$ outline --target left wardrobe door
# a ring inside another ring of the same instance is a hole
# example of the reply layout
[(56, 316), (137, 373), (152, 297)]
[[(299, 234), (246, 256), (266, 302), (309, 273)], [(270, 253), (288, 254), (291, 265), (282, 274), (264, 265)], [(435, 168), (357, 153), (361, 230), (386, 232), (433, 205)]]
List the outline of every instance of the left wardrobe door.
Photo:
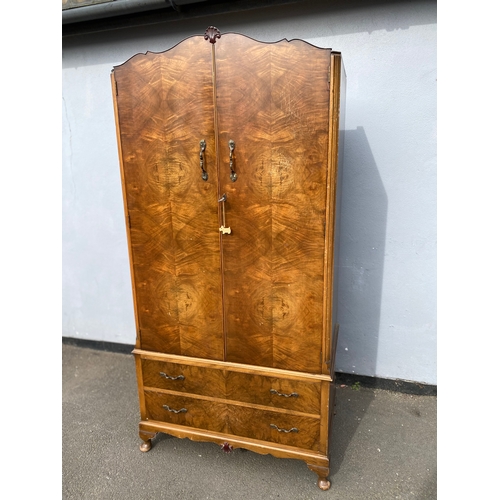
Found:
[(214, 126), (214, 115), (211, 47), (201, 36), (188, 38), (167, 52), (139, 54), (113, 69), (115, 109), (121, 154), (122, 182), (129, 227), (129, 243), (137, 324), (139, 331), (137, 347), (152, 351), (221, 360), (224, 356), (224, 343), (222, 322), (222, 296)]

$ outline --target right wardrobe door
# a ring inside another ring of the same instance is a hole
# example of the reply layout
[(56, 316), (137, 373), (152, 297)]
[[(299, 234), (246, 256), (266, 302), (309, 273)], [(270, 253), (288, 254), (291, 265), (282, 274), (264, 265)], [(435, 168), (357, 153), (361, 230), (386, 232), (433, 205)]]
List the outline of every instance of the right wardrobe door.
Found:
[(324, 312), (326, 297), (325, 257), (327, 252), (326, 223), (328, 200), (330, 77), (331, 50), (318, 48), (299, 40), (264, 43), (237, 34), (226, 34), (215, 44), (216, 92), (220, 192), (226, 194), (225, 211), (226, 225), (231, 227), (231, 234), (221, 234), (225, 342), (227, 361), (321, 374), (323, 345), (325, 333)]

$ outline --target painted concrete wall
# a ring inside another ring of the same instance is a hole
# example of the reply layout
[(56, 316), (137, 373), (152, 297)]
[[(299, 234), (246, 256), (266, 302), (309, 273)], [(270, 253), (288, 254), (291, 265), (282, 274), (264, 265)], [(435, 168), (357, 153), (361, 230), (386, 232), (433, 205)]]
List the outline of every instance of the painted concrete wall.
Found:
[(63, 336), (129, 344), (135, 343), (135, 327), (109, 71), (138, 52), (165, 50), (190, 35), (203, 33), (208, 25), (216, 25), (223, 32), (236, 31), (263, 41), (300, 38), (315, 45), (343, 52), (347, 78), (346, 129), (345, 143), (339, 311), (340, 332), (336, 371), (436, 384), (436, 2), (331, 2), (311, 0), (298, 4), (202, 18), (63, 39), (63, 163)]

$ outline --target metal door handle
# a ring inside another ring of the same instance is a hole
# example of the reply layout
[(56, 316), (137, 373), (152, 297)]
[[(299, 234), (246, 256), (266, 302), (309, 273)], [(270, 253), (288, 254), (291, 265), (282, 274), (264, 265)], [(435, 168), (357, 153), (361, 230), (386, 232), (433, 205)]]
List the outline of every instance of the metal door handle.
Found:
[(235, 148), (235, 143), (233, 140), (229, 140), (229, 157), (230, 177), (231, 181), (234, 182), (237, 180), (237, 175), (233, 168), (234, 164), (234, 159), (233, 152)]
[(205, 169), (204, 166), (204, 153), (206, 148), (206, 144), (205, 140), (201, 140), (200, 143), (200, 150), (199, 155), (200, 163), (200, 167), (202, 171), (202, 179), (205, 181), (209, 180), (208, 179), (208, 174)]

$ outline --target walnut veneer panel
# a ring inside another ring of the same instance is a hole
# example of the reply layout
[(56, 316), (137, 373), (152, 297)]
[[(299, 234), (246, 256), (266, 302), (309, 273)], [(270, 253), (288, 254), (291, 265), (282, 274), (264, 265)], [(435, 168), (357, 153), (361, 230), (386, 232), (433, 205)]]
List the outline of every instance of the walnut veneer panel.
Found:
[[(225, 34), (216, 45), (217, 102), (220, 161), (220, 192), (227, 193), (226, 220), (232, 231), (231, 235), (222, 237), (224, 288), (224, 310), (226, 321), (226, 360), (321, 374), (321, 352), (322, 344), (326, 205), (329, 127), (329, 78), (330, 50), (317, 48), (298, 40), (267, 44), (234, 34)], [(234, 167), (238, 177), (234, 183), (229, 178), (229, 140), (235, 141)]]
[[(140, 346), (147, 350), (213, 359), (223, 359), (222, 299), (218, 223), (217, 180), (215, 165), (212, 69), (211, 49), (202, 37), (192, 37), (168, 51), (158, 54), (139, 54), (114, 69), (125, 199), (130, 226), (130, 244), (138, 326), (140, 330)], [(202, 181), (199, 157), (200, 140), (206, 140), (205, 160), (208, 180)]]

